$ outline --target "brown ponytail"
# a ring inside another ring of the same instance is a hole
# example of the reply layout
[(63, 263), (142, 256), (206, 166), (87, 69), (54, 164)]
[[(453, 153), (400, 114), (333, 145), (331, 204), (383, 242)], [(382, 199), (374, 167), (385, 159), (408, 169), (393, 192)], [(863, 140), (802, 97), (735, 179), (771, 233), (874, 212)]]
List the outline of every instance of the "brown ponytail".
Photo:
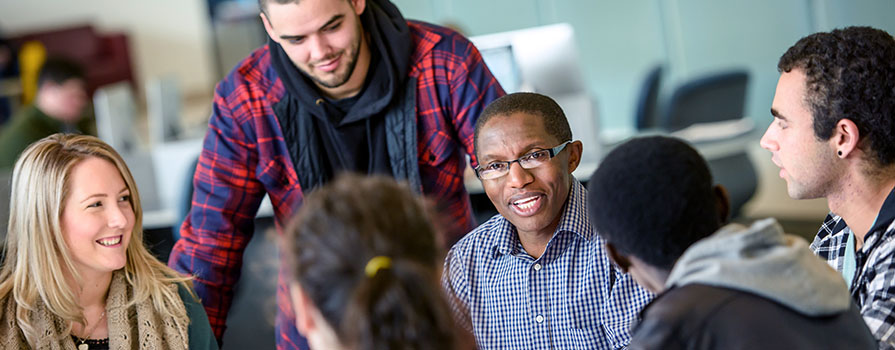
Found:
[[(439, 283), (438, 270), (442, 255), (436, 243), (435, 233), (423, 204), (406, 186), (400, 185), (390, 178), (344, 175), (308, 196), (286, 232), (290, 251), (289, 263), (295, 279), (336, 333), (343, 345), (353, 349), (455, 349), (455, 332), (449, 310)], [(368, 262), (378, 257), (377, 266), (368, 274)]]

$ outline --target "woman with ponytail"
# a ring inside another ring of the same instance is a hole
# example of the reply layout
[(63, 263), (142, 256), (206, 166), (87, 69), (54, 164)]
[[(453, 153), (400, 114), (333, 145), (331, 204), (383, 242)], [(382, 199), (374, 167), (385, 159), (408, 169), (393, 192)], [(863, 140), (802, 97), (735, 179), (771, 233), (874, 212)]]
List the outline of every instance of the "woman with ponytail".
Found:
[(290, 285), (291, 299), (296, 315), (297, 330), (306, 337), (312, 349), (456, 349), (458, 345), (454, 324), (439, 282), (439, 268), (442, 256), (429, 215), (419, 199), (407, 188), (386, 177), (362, 177), (354, 175), (344, 175), (308, 196), (286, 232), (289, 251), (288, 263), (294, 280)]

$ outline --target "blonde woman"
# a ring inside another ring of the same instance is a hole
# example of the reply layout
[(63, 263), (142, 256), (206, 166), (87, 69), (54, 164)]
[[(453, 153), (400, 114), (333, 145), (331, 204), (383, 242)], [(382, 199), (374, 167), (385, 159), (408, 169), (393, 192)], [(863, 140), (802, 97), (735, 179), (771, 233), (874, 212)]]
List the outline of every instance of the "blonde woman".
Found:
[(138, 191), (131, 173), (118, 153), (99, 139), (89, 136), (55, 134), (34, 143), (22, 153), (14, 167), (5, 263), (0, 271), (0, 349), (217, 349), (206, 314), (192, 292), (190, 278), (181, 276), (154, 258), (142, 243), (142, 214)]

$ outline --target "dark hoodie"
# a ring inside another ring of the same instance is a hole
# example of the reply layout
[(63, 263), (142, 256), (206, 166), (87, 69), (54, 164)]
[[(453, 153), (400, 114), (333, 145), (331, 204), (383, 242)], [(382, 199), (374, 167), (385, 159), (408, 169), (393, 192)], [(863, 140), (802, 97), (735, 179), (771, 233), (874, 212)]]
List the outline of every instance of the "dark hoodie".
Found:
[(273, 108), (281, 127), (302, 188), (307, 191), (324, 184), (340, 172), (347, 171), (371, 174), (375, 173), (388, 175), (392, 173), (388, 155), (384, 114), (390, 108), (395, 108), (397, 97), (401, 95), (408, 75), (411, 52), (411, 37), (406, 21), (395, 6), (386, 0), (370, 0), (360, 18), (371, 53), (370, 67), (362, 89), (356, 96), (340, 100), (325, 99), (311, 79), (295, 67), (281, 46), (269, 39), (272, 64), (285, 86), (287, 93)]
[(699, 241), (688, 248), (675, 264), (666, 282), (666, 290), (641, 312), (643, 320), (636, 328), (629, 349), (876, 349), (876, 342), (851, 299), (842, 277), (812, 253), (803, 239), (785, 234), (774, 219), (764, 219), (747, 228), (737, 224), (727, 225), (711, 236)]

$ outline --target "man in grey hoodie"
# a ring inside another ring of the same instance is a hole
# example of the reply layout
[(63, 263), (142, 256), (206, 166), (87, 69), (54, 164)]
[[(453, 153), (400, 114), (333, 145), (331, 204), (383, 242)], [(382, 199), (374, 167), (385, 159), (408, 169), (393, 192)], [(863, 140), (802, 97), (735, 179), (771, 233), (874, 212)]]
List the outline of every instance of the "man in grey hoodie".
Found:
[(848, 290), (841, 276), (813, 254), (803, 239), (785, 234), (774, 219), (761, 220), (748, 227), (737, 224), (722, 225), (727, 219), (729, 205), (724, 188), (713, 185), (711, 174), (704, 160), (692, 147), (677, 139), (657, 136), (628, 141), (611, 152), (590, 179), (588, 196), (591, 219), (600, 235), (605, 239), (609, 256), (619, 268), (630, 273), (637, 282), (660, 295), (641, 311), (642, 322), (635, 328), (630, 349), (874, 349), (877, 343), (849, 298)]

